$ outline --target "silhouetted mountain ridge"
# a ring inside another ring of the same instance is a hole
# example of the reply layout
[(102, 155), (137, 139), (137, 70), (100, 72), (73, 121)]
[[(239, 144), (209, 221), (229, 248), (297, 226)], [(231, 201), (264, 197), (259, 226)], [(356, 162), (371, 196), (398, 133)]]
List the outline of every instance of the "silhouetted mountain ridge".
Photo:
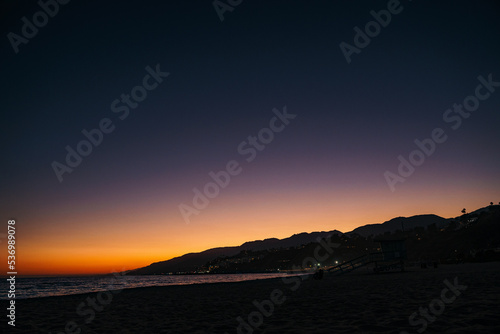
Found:
[(398, 230), (410, 230), (416, 227), (423, 227), (434, 224), (439, 228), (444, 227), (449, 221), (449, 220), (436, 215), (430, 214), (424, 215), (418, 215), (410, 217), (397, 217), (385, 222), (381, 224), (371, 224), (359, 227), (350, 232), (345, 233), (348, 234), (352, 234), (356, 233), (364, 237), (367, 237), (371, 235), (375, 236), (381, 234), (388, 232), (394, 232)]
[(221, 247), (210, 249), (197, 253), (190, 253), (165, 261), (157, 262), (145, 267), (130, 271), (129, 274), (139, 275), (167, 273), (174, 272), (190, 272), (202, 266), (207, 262), (223, 256), (233, 256), (245, 250), (252, 251), (256, 251), (276, 248), (285, 248), (294, 247), (314, 242), (319, 238), (325, 238), (329, 237), (333, 234), (343, 234), (340, 231), (334, 230), (326, 232), (318, 232), (294, 234), (290, 237), (283, 239), (271, 238), (247, 242), (239, 246), (231, 247)]
[[(190, 253), (164, 261), (153, 263), (146, 267), (131, 270), (128, 274), (137, 275), (158, 274), (191, 272), (195, 271), (207, 263), (217, 258), (234, 256), (242, 251), (258, 251), (270, 249), (278, 249), (296, 247), (314, 242), (320, 239), (325, 239), (334, 234), (342, 235), (343, 233), (337, 230), (330, 231), (314, 232), (309, 233), (305, 232), (296, 234), (284, 239), (271, 238), (246, 242), (239, 246), (229, 247), (221, 247), (210, 249), (197, 253)], [(348, 235), (358, 234), (364, 237), (380, 235), (380, 234), (389, 233), (404, 229), (412, 229), (416, 227), (425, 227), (434, 224), (438, 227), (446, 225), (449, 220), (432, 214), (427, 214), (408, 217), (397, 217), (380, 224), (372, 224), (361, 226), (345, 234)]]

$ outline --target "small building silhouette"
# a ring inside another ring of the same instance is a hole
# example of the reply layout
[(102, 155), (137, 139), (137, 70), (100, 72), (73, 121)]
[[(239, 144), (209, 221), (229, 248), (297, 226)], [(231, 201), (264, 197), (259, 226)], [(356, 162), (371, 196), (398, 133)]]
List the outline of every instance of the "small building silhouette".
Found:
[(384, 270), (399, 268), (404, 272), (404, 262), (407, 258), (406, 239), (399, 237), (398, 238), (392, 237), (380, 237), (373, 240), (380, 243), (381, 252), (378, 258), (375, 262), (376, 267), (375, 268), (376, 272)]
[(384, 255), (384, 260), (404, 259), (403, 260), (407, 259), (406, 240), (405, 238), (380, 237), (373, 240), (376, 242), (379, 242), (381, 247), (381, 251)]

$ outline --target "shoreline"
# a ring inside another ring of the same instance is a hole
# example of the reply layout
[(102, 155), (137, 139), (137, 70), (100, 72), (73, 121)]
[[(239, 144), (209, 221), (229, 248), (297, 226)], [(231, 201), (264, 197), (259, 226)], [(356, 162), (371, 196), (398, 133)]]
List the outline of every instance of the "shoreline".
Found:
[[(261, 274), (250, 273), (246, 274), (213, 274), (203, 276), (207, 279), (191, 280), (179, 280), (180, 276), (173, 276), (177, 279), (171, 280), (162, 280), (163, 277), (167, 278), (174, 275), (123, 275), (101, 276), (57, 277), (60, 281), (51, 282), (49, 278), (45, 277), (41, 279), (49, 279), (48, 283), (41, 281), (37, 281), (38, 278), (27, 278), (34, 281), (24, 281), (25, 286), (18, 289), (16, 296), (16, 300), (20, 300), (40, 298), (58, 297), (96, 293), (103, 291), (107, 291), (129, 289), (170, 286), (201, 284), (224, 283), (228, 283), (246, 281), (264, 280), (291, 276), (290, 274), (280, 273), (267, 273)], [(23, 294), (18, 292), (25, 290), (26, 291), (30, 290), (32, 285), (45, 284), (52, 284), (56, 287), (61, 284), (64, 286), (76, 286), (80, 285), (79, 291), (62, 289), (58, 291), (54, 289), (44, 291), (39, 288), (35, 289), (31, 294)], [(0, 296), (0, 300), (7, 300), (6, 296)], [(99, 282), (100, 286), (92, 286), (95, 282)], [(79, 282), (79, 278), (85, 279)], [(101, 280), (104, 278), (108, 278), (108, 280)], [(70, 279), (66, 283), (65, 279)]]
[[(242, 333), (313, 333), (349, 333), (372, 332), (385, 333), (416, 332), (417, 326), (413, 326), (408, 322), (411, 315), (439, 299), (443, 289), (450, 283), (467, 286), (443, 311), (433, 322), (427, 321), (428, 332), (443, 332), (450, 329), (472, 331), (484, 333), (500, 331), (500, 321), (497, 316), (500, 312), (498, 300), (500, 296), (500, 262), (442, 265), (437, 268), (400, 272), (376, 274), (360, 271), (338, 276), (327, 276), (322, 280), (305, 279), (295, 276), (236, 282), (221, 282), (149, 287), (127, 288), (115, 293), (88, 293), (72, 295), (43, 297), (18, 300), (16, 326), (12, 333), (64, 333), (66, 328), (73, 329), (68, 334), (80, 329), (82, 333), (238, 333), (238, 326)], [(426, 319), (417, 314), (417, 320)], [(453, 297), (449, 292), (446, 298)]]
[[(274, 280), (282, 280), (282, 277), (272, 277), (270, 278), (257, 278), (248, 280), (221, 282), (204, 282), (182, 283), (176, 283), (165, 285), (156, 285), (141, 287), (128, 287), (121, 289), (114, 289), (119, 291), (126, 290), (137, 289), (160, 288), (179, 286), (204, 285), (219, 284), (231, 284), (235, 283)], [(422, 269), (415, 266), (405, 266), (405, 272), (395, 271), (373, 273), (370, 266), (344, 274), (340, 276), (333, 276), (337, 278), (348, 276), (368, 275), (386, 275), (412, 273), (422, 273), (435, 271), (437, 269), (431, 268)], [(500, 261), (494, 261), (490, 262), (469, 262), (453, 264), (439, 264), (438, 268), (461, 268), (465, 266), (476, 266), (485, 268), (490, 266), (494, 268), (496, 263), (500, 267)], [(170, 276), (219, 275), (228, 275), (277, 274), (279, 273), (218, 273), (216, 274), (195, 274), (167, 275), (127, 275), (119, 276), (124, 278), (131, 277), (166, 277)], [(77, 293), (71, 294), (52, 296), (46, 296), (22, 298), (16, 300), (30, 300), (42, 298), (51, 298), (84, 295), (94, 294), (103, 291), (113, 291), (111, 290), (97, 290), (99, 291)], [(109, 277), (114, 275), (112, 274), (104, 274), (102, 275), (70, 276), (51, 276), (41, 277), (37, 276), (29, 277), (24, 276), (18, 278), (63, 278), (86, 277)], [(283, 277), (309, 276), (313, 277), (314, 271), (304, 272), (295, 274), (285, 273), (283, 271)], [(329, 275), (326, 271), (325, 274), (327, 279)], [(7, 300), (7, 298), (0, 298), (0, 300)]]

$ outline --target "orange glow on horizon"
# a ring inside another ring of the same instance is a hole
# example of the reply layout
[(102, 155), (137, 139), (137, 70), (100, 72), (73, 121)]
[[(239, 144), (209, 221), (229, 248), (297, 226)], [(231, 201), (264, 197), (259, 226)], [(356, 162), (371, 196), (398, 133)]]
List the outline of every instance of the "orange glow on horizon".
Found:
[[(452, 196), (445, 192), (419, 193), (402, 190), (395, 194), (388, 192), (365, 191), (361, 198), (355, 190), (336, 193), (324, 190), (306, 190), (293, 193), (268, 190), (258, 193), (235, 196), (230, 193), (222, 195), (211, 202), (209, 207), (186, 224), (179, 213), (175, 204), (168, 207), (161, 206), (144, 209), (125, 206), (101, 211), (89, 211), (73, 217), (71, 208), (51, 215), (37, 213), (38, 225), (26, 228), (24, 222), (31, 220), (35, 221), (35, 217), (17, 217), (16, 248), (17, 271), (19, 275), (56, 275), (101, 274), (139, 268), (155, 262), (164, 261), (187, 253), (198, 252), (217, 247), (238, 246), (245, 242), (270, 238), (286, 238), (298, 233), (337, 230), (347, 232), (366, 224), (381, 223), (398, 216), (409, 216), (421, 214), (435, 214), (447, 218), (459, 216), (466, 196), (456, 191)], [(468, 212), (486, 206), (485, 200), (476, 199), (475, 203), (469, 203)], [(6, 262), (6, 252), (1, 252), (0, 261)], [(493, 194), (482, 194), (483, 198), (490, 196), (494, 198)], [(409, 200), (410, 195), (415, 201)]]

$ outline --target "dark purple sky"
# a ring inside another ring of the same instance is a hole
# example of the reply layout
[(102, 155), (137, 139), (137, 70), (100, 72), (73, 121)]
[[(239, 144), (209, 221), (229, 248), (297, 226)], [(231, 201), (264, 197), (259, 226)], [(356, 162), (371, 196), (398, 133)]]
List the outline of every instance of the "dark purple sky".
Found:
[[(103, 228), (102, 240), (111, 240), (116, 230), (126, 231), (120, 236), (127, 245), (152, 245), (148, 237), (162, 235), (167, 241), (154, 241), (149, 252), (161, 259), (188, 251), (268, 237), (284, 237), (297, 232), (333, 229), (348, 230), (367, 223), (381, 222), (396, 216), (431, 212), (445, 216), (458, 215), (463, 206), (473, 209), (500, 200), (500, 160), (498, 152), (500, 115), (500, 87), (489, 94), (455, 131), (456, 121), (442, 119), (446, 111), (476, 92), (480, 76), (500, 82), (500, 5), (495, 1), (402, 1), (389, 23), (347, 62), (338, 44), (343, 42), (354, 45), (355, 28), (374, 20), (369, 11), (387, 10), (388, 1), (243, 1), (220, 20), (211, 1), (149, 1), (112, 3), (72, 1), (59, 7), (59, 12), (15, 53), (7, 35), (11, 32), (22, 36), (23, 16), (32, 22), (34, 14), (41, 10), (36, 1), (8, 1), (1, 5), (2, 59), (0, 65), (2, 77), (1, 140), (2, 149), (0, 209), (3, 221), (12, 216), (23, 222), (30, 245), (43, 249), (54, 235), (69, 241), (75, 234), (91, 240), (96, 226)], [(178, 208), (181, 203), (193, 206), (194, 187), (201, 189), (210, 181), (209, 172), (222, 170), (231, 159), (239, 162), (243, 171), (186, 225)], [(442, 128), (447, 138), (414, 172), (392, 190), (383, 174), (388, 171), (397, 175), (400, 155), (407, 159), (417, 147), (413, 140), (429, 138), (434, 128)], [(107, 117), (115, 127), (70, 174), (65, 173), (60, 183), (52, 166), (54, 161), (65, 165), (66, 145), (75, 149), (84, 138), (81, 131), (94, 129)], [(249, 163), (237, 148), (250, 135), (257, 135), (285, 105), (289, 114), (298, 115)], [(123, 121), (110, 107), (114, 100), (143, 84), (147, 66), (169, 73)], [(137, 225), (144, 224), (145, 234), (138, 234)], [(79, 239), (78, 248), (91, 247)], [(56, 244), (61, 249), (72, 249), (67, 244)], [(133, 215), (141, 220), (125, 223)]]

